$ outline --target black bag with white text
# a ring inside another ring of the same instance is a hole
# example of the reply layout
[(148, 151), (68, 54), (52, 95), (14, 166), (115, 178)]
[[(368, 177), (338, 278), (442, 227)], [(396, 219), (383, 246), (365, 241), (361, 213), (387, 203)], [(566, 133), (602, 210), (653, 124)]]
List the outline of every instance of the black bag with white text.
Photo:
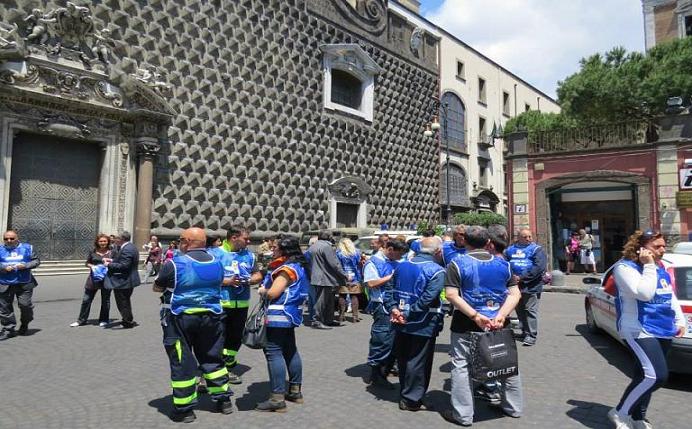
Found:
[(518, 374), (518, 356), (516, 344), (511, 329), (501, 329), (499, 330), (480, 332), (471, 332), (470, 359), (470, 368), (471, 376), (475, 381), (482, 382), (505, 379)]

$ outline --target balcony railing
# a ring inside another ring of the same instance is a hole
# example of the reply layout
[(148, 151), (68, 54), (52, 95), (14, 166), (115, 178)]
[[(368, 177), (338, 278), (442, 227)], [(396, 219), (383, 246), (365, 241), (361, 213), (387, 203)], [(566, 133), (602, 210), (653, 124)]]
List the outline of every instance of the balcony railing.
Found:
[(653, 122), (645, 120), (631, 121), (595, 126), (533, 132), (529, 132), (527, 138), (527, 152), (531, 154), (590, 150), (608, 148), (616, 148), (650, 143), (657, 140), (657, 128)]

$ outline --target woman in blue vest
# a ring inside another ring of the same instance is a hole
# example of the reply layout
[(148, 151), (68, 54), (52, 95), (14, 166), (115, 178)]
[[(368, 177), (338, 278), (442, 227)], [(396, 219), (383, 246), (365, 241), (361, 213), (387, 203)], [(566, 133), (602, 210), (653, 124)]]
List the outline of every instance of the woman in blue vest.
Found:
[[(285, 400), (301, 404), (304, 400), (301, 392), (302, 376), (302, 361), (296, 345), (294, 329), (302, 323), (302, 305), (308, 294), (309, 281), (306, 275), (305, 268), (306, 261), (299, 246), (298, 240), (292, 237), (288, 237), (277, 240), (273, 250), (274, 260), (268, 265), (270, 270), (259, 290), (260, 295), (264, 297), (268, 304), (267, 311), (267, 343), (264, 349), (264, 353), (267, 360), (271, 391), (269, 399), (256, 405), (256, 411), (285, 412), (287, 408)], [(286, 375), (288, 371), (288, 393), (286, 387)]]
[(630, 237), (623, 250), (623, 258), (614, 265), (613, 274), (617, 288), (616, 296), (617, 328), (621, 337), (630, 348), (635, 356), (635, 374), (617, 406), (608, 412), (608, 418), (614, 423), (616, 428), (651, 428), (650, 424), (645, 420), (646, 412), (652, 393), (666, 382), (668, 374), (666, 355), (670, 347), (672, 338), (684, 335), (687, 326), (680, 305), (675, 296), (670, 276), (660, 262), (666, 248), (665, 240), (660, 233), (648, 230), (644, 232), (637, 231)]
[(347, 297), (350, 296), (351, 307), (353, 316), (352, 321), (355, 323), (360, 321), (359, 314), (359, 300), (358, 295), (362, 293), (361, 286), (362, 279), (361, 260), (361, 252), (357, 249), (349, 238), (342, 238), (338, 244), (336, 254), (340, 262), (345, 273), (348, 275), (347, 284), (339, 287), (339, 322), (343, 322), (347, 307)]

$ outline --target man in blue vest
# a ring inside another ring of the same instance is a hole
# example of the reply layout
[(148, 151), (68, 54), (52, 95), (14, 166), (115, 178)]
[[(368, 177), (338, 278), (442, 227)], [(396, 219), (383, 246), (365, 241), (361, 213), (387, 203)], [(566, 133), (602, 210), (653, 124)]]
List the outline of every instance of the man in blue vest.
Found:
[(447, 267), (452, 260), (458, 255), (466, 253), (465, 244), (465, 225), (457, 225), (454, 229), (452, 235), (453, 240), (443, 242), (442, 257), (443, 266)]
[(532, 346), (536, 344), (538, 331), (538, 320), (539, 302), (543, 288), (543, 278), (547, 265), (547, 257), (541, 246), (534, 243), (531, 230), (525, 228), (518, 231), (517, 242), (505, 251), (505, 255), (511, 266), (513, 274), (519, 277), (519, 284), (521, 292), (521, 298), (516, 309), (522, 332), (524, 346)]
[(367, 363), (371, 368), (370, 383), (390, 389), (394, 387), (386, 378), (394, 361), (391, 351), (394, 337), (394, 333), (390, 321), (390, 315), (384, 306), (384, 300), (386, 295), (391, 292), (391, 281), (394, 271), (403, 255), (407, 250), (406, 244), (398, 240), (388, 240), (380, 251), (369, 259), (364, 268), (364, 282), (369, 291), (369, 302), (366, 310), (373, 318)]
[[(28, 330), (28, 325), (33, 319), (33, 305), (31, 301), (34, 287), (38, 284), (31, 273), (31, 269), (38, 267), (40, 262), (31, 245), (27, 243), (20, 243), (18, 233), (13, 230), (7, 230), (3, 236), (3, 243), (0, 247), (0, 322), (2, 326), (0, 333), (0, 341), (8, 339), (18, 335), (25, 335)], [(15, 295), (20, 311), (20, 325), (19, 330), (15, 332), (16, 322), (13, 305)]]
[(234, 250), (223, 255), (222, 260), (225, 270), (222, 292), (222, 306), (226, 315), (225, 338), (223, 353), (226, 365), (229, 371), (229, 383), (234, 384), (242, 383), (241, 376), (230, 371), (238, 365), (237, 354), (242, 342), (242, 336), (247, 316), (250, 298), (250, 286), (261, 282), (263, 278), (258, 268), (256, 255), (247, 248), (250, 239), (248, 229), (237, 226), (229, 229), (227, 233), (227, 240)]
[(436, 338), (442, 328), (444, 315), (439, 297), (444, 285), (445, 273), (439, 262), (441, 258), (441, 238), (432, 236), (421, 239), (417, 254), (411, 260), (400, 263), (394, 273), (392, 294), (385, 294), (385, 307), (390, 313), (392, 322), (396, 333), (393, 349), (398, 362), (400, 386), (400, 397), (399, 406), (400, 410), (417, 411), (423, 406), (422, 400), (428, 389), (432, 367)]
[(206, 239), (204, 229), (191, 228), (183, 231), (180, 237), (180, 253), (164, 264), (152, 290), (162, 293), (161, 322), (164, 336), (163, 343), (170, 362), (174, 409), (171, 419), (177, 422), (193, 422), (196, 418), (193, 410), (197, 403), (197, 377), (198, 367), (206, 380), (207, 390), (215, 404), (215, 411), (225, 414), (233, 413), (232, 394), (228, 382), (228, 371), (225, 366), (222, 354), (224, 339), (223, 309), (221, 305), (221, 286), (224, 276), (223, 264), (205, 250)]
[[(463, 426), (471, 426), (473, 422), (474, 408), (472, 385), (469, 370), (471, 332), (505, 328), (509, 323), (508, 317), (518, 302), (520, 294), (507, 261), (488, 252), (489, 234), (485, 228), (478, 226), (471, 226), (465, 231), (467, 253), (456, 257), (447, 268), (445, 286), (447, 298), (454, 307), (454, 311), (450, 328), (452, 353), (451, 396), (453, 409), (443, 414), (443, 418)], [(521, 416), (523, 403), (520, 378), (518, 374), (502, 382), (500, 407), (506, 415), (516, 418)]]

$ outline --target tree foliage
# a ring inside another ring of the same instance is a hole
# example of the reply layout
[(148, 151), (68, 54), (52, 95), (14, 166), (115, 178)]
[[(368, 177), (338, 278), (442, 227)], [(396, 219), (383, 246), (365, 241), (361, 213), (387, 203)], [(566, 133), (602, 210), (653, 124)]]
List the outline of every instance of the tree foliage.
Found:
[(628, 52), (622, 47), (614, 48), (604, 54), (597, 53), (580, 61), (580, 70), (558, 83), (557, 96), (562, 109), (561, 114), (541, 113), (533, 111), (526, 112), (509, 121), (504, 129), (508, 133), (518, 131), (522, 127), (530, 131), (576, 126), (584, 126), (630, 120), (646, 119), (664, 114), (668, 98), (682, 95), (689, 103), (692, 89), (692, 36), (657, 45), (645, 54), (637, 52)]
[(490, 212), (466, 212), (464, 213), (459, 213), (454, 216), (454, 219), (457, 224), (470, 225), (478, 225), (486, 227), (493, 224), (507, 225), (507, 219), (502, 215)]

